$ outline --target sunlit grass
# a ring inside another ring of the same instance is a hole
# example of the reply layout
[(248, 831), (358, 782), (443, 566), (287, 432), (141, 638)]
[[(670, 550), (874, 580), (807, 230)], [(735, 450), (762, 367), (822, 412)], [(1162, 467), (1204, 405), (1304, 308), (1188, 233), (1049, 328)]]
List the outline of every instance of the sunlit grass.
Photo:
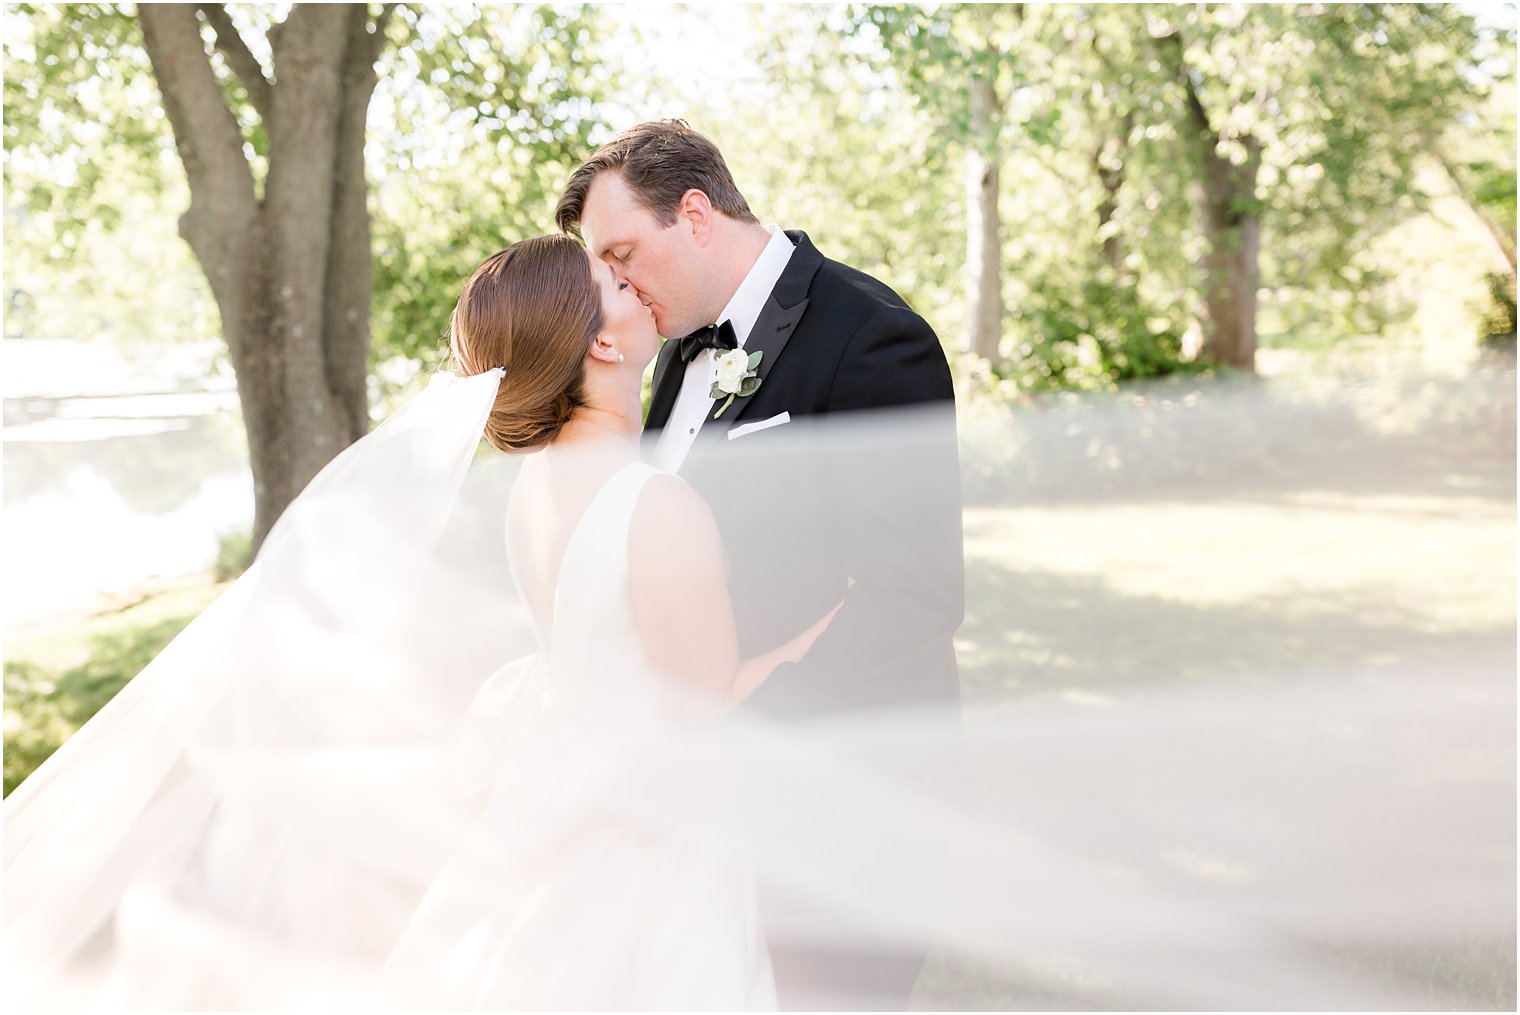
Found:
[(1513, 507), (1478, 498), (1305, 492), (1275, 496), (1030, 507), (1015, 510), (973, 509), (967, 516), (968, 618), (957, 639), (965, 689), (971, 698), (1011, 693), (1060, 695), (1081, 689), (1122, 695), (1170, 680), (1248, 678), (1298, 671), (1436, 659), (1470, 644), (1513, 641), (1515, 611), (1515, 521)]

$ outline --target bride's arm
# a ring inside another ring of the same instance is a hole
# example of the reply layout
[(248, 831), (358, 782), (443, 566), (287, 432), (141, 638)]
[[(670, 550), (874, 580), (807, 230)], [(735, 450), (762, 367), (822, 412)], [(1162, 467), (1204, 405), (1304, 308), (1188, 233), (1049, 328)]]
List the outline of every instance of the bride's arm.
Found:
[(629, 545), (630, 579), (635, 620), (648, 660), (661, 670), (737, 706), (759, 688), (780, 664), (800, 662), (839, 610), (838, 605), (800, 634), (775, 649), (739, 664), (737, 639), (718, 528), (705, 501), (681, 480), (663, 476), (650, 479), (635, 510)]
[(769, 652), (741, 663), (728, 697), (728, 702), (733, 705), (741, 703), (760, 687), (779, 665), (800, 662), (843, 605), (842, 601), (811, 626), (788, 642)]
[(681, 480), (671, 476), (655, 476), (647, 482), (634, 512), (629, 544), (630, 579), (634, 619), (648, 660), (662, 671), (722, 699), (730, 696), (738, 663), (737, 641), (718, 528), (705, 501)]

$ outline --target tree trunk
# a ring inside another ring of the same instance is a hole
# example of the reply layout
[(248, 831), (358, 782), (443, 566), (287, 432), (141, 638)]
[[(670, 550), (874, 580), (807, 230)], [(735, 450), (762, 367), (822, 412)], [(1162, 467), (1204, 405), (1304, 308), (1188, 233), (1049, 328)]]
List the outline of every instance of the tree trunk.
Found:
[(342, 100), (338, 114), (338, 134), (334, 184), (332, 246), (328, 266), (328, 286), (324, 333), (327, 345), (328, 383), (349, 433), (348, 443), (364, 435), (369, 429), (367, 381), (373, 277), (373, 254), (364, 153), (367, 112), (377, 81), (375, 66), (385, 23), (382, 19), (374, 36), (368, 33), (366, 4), (349, 6), (348, 44), (342, 71)]
[(337, 453), (367, 430), (366, 378), (371, 271), (370, 231), (363, 158), (364, 126), (385, 17), (370, 31), (367, 5), (297, 4), (270, 36), (277, 83), (268, 82), (218, 5), (203, 5), (230, 66), (237, 68), (267, 127), (269, 168), (262, 198), (257, 197), (240, 130), (215, 77), (193, 5), (142, 5), (138, 8), (146, 45), (190, 186), (191, 202), (180, 229), (205, 272), (216, 300), (237, 379), (255, 487), (254, 548), (260, 546), (284, 508)]
[(1220, 155), (1205, 138), (1202, 156), (1204, 179), (1199, 207), (1201, 226), (1206, 243), (1204, 259), (1204, 337), (1201, 354), (1205, 360), (1253, 371), (1257, 343), (1256, 317), (1259, 270), (1260, 219), (1256, 207), (1255, 183), (1260, 161), (1260, 146), (1252, 137), (1241, 138), (1248, 152), (1245, 162), (1239, 165)]
[(976, 72), (970, 83), (971, 140), (968, 153), (967, 193), (967, 253), (969, 322), (966, 349), (994, 363), (999, 363), (1003, 309), (1001, 289), (1001, 256), (1002, 234), (998, 203), (1000, 184), (997, 120), (998, 102), (990, 70), (985, 68)]
[(1181, 37), (1174, 33), (1159, 40), (1172, 60), (1184, 92), (1187, 122), (1184, 129), (1191, 137), (1200, 170), (1198, 217), (1205, 244), (1203, 263), (1202, 359), (1253, 372), (1257, 341), (1256, 314), (1259, 277), (1260, 220), (1256, 187), (1261, 152), (1260, 143), (1248, 134), (1235, 139), (1246, 149), (1246, 158), (1238, 165), (1218, 151), (1222, 136), (1213, 127), (1184, 60)]
[(1119, 207), (1119, 193), (1125, 178), (1125, 161), (1127, 157), (1130, 134), (1133, 128), (1134, 113), (1127, 110), (1114, 134), (1100, 142), (1094, 150), (1092, 158), (1094, 169), (1103, 189), (1103, 196), (1098, 207), (1098, 234), (1101, 238), (1103, 260), (1112, 270), (1116, 279), (1123, 273), (1123, 251), (1115, 218)]

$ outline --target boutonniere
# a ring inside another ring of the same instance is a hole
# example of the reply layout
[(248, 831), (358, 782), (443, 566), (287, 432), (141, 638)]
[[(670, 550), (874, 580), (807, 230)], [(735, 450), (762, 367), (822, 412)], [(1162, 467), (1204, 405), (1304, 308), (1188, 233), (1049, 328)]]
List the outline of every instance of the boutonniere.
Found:
[(735, 349), (724, 353), (716, 358), (717, 376), (709, 395), (715, 400), (727, 394), (726, 399), (713, 415), (713, 419), (718, 419), (737, 397), (747, 397), (757, 390), (761, 382), (756, 372), (764, 351), (757, 351), (748, 355), (741, 349)]

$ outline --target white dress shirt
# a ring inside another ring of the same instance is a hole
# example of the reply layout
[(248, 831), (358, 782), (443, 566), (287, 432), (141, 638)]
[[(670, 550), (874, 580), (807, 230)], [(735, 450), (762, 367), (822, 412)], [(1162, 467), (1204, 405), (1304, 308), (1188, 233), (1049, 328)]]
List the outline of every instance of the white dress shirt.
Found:
[[(686, 365), (678, 396), (651, 456), (652, 465), (676, 473), (687, 456), (698, 431), (715, 409), (709, 393), (717, 375), (714, 351), (705, 348)], [(795, 248), (783, 230), (774, 225), (766, 227), (772, 236), (715, 323), (729, 321), (734, 331), (739, 348), (743, 348), (763, 308), (785, 269)], [(673, 342), (681, 336), (667, 339)]]

